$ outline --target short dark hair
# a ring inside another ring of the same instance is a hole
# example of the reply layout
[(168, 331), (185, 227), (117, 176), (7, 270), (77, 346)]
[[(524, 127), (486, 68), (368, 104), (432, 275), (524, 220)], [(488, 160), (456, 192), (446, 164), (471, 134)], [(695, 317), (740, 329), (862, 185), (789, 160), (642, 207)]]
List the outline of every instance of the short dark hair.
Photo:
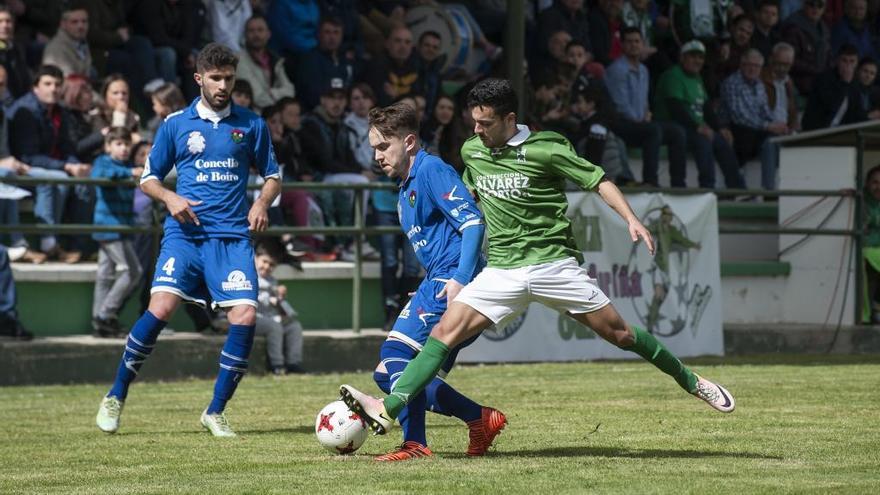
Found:
[(114, 127), (111, 127), (106, 135), (104, 140), (105, 144), (109, 144), (115, 140), (119, 140), (124, 141), (128, 143), (132, 143), (132, 134), (130, 130), (124, 127), (118, 126)]
[(281, 113), (282, 107), (277, 103), (263, 108), (261, 112), (261, 117), (266, 121), (267, 121), (274, 116)]
[(236, 79), (233, 87), (231, 93), (242, 93), (248, 96), (253, 101), (253, 90), (251, 84), (247, 80), (243, 79)]
[(624, 40), (627, 34), (638, 34), (640, 38), (644, 39), (642, 33), (638, 27), (632, 26), (625, 26), (620, 31), (620, 40)]
[(840, 47), (837, 53), (837, 57), (846, 56), (854, 56), (859, 57), (859, 52), (857, 47), (850, 43), (846, 43)]
[(294, 97), (286, 96), (279, 99), (275, 104), (280, 110), (284, 110), (283, 109), (290, 105), (296, 105), (302, 108), (302, 105), (300, 101)]
[(779, 0), (762, 0), (758, 3), (756, 11), (757, 10), (759, 10), (766, 6), (770, 6), (775, 7), (778, 11), (780, 8), (780, 4)]
[(334, 16), (323, 16), (320, 20), (318, 26), (319, 28), (325, 24), (328, 24), (344, 29), (344, 24), (342, 20), (338, 17)]
[(362, 83), (357, 83), (352, 86), (349, 91), (348, 96), (350, 101), (352, 91), (359, 90), (363, 96), (371, 100), (375, 106), (377, 100), (375, 94), (372, 88), (368, 84), (361, 82)]
[(54, 65), (47, 64), (39, 67), (37, 71), (34, 73), (33, 82), (33, 86), (37, 86), (39, 82), (42, 77), (47, 76), (64, 81), (64, 75), (61, 69)]
[(427, 30), (420, 35), (418, 39), (418, 43), (421, 44), (423, 40), (427, 37), (433, 37), (441, 41), (442, 41), (442, 38), (440, 34), (436, 31), (431, 30)]
[(254, 14), (249, 18), (248, 18), (245, 24), (245, 28), (246, 27), (250, 24), (250, 22), (257, 20), (263, 20), (267, 25), (268, 27), (268, 20), (264, 15), (257, 13), (258, 14)]
[(865, 65), (873, 65), (876, 67), (880, 67), (880, 65), (877, 60), (869, 56), (867, 56), (862, 58), (859, 62), (858, 67), (859, 68), (863, 67)]
[(585, 44), (585, 43), (579, 40), (575, 39), (566, 44), (565, 49), (566, 53), (570, 48), (578, 46), (582, 47), (585, 51), (589, 52), (589, 50)]
[(467, 99), (467, 108), (484, 107), (491, 107), (497, 115), (502, 117), (512, 113), (516, 113), (518, 106), (518, 100), (517, 95), (509, 80), (492, 78), (479, 81), (469, 93)]
[(231, 66), (236, 69), (239, 60), (237, 55), (229, 48), (219, 43), (213, 42), (207, 45), (199, 52), (196, 62), (196, 69), (199, 74), (204, 73), (208, 70)]
[(398, 137), (403, 138), (409, 134), (419, 135), (419, 124), (416, 113), (416, 110), (406, 103), (399, 102), (385, 107), (377, 107), (372, 109), (369, 114), (369, 124), (371, 128), (374, 128), (384, 136), (389, 137)]
[(255, 256), (267, 256), (274, 260), (277, 264), (281, 260), (283, 255), (278, 247), (275, 243), (269, 242), (260, 242), (254, 247)]

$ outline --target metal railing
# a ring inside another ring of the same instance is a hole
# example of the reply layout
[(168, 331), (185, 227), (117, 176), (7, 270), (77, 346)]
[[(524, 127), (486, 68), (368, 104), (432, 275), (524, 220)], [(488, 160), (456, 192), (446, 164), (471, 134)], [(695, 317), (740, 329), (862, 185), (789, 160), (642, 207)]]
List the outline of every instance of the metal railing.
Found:
[[(282, 190), (299, 189), (314, 191), (335, 190), (351, 190), (354, 194), (354, 222), (352, 226), (316, 227), (269, 227), (266, 231), (253, 234), (257, 236), (309, 235), (314, 234), (337, 235), (350, 235), (354, 237), (354, 270), (352, 284), (352, 328), (355, 333), (361, 330), (361, 302), (363, 282), (363, 236), (390, 234), (403, 235), (399, 226), (365, 226), (363, 208), (365, 192), (372, 190), (397, 190), (395, 185), (387, 183), (330, 184), (307, 182), (281, 183)], [(855, 229), (797, 228), (774, 227), (766, 225), (744, 226), (719, 226), (719, 234), (741, 234), (851, 236), (856, 253), (861, 253), (863, 232), (861, 228), (862, 222), (863, 201), (860, 178), (856, 189), (836, 190), (791, 190), (735, 189), (623, 187), (623, 193), (660, 193), (674, 195), (687, 195), (713, 193), (720, 197), (762, 196), (767, 197), (849, 197), (855, 199)], [(20, 232), (30, 234), (76, 234), (100, 232), (137, 233), (152, 233), (157, 239), (162, 232), (162, 226), (156, 223), (150, 226), (112, 226), (88, 224), (58, 224), (54, 225), (38, 224), (0, 225), (0, 233)], [(44, 184), (136, 187), (137, 181), (130, 179), (121, 180), (82, 178), (65, 178), (41, 179), (18, 176), (0, 177), (0, 182), (13, 185), (32, 186)], [(862, 298), (856, 297), (856, 321), (861, 321)], [(861, 270), (855, 269), (857, 291), (863, 282)], [(862, 164), (860, 152), (857, 168), (861, 173)], [(261, 185), (250, 185), (249, 190), (259, 189)]]

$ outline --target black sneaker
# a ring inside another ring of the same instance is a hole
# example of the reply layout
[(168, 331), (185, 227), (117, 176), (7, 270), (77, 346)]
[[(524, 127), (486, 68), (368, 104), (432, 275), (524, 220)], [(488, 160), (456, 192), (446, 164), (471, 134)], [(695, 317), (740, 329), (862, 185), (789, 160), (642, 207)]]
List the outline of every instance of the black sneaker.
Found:
[(288, 364), (285, 369), (288, 374), (302, 374), (306, 373), (306, 370), (305, 370), (300, 366), (296, 364)]
[(33, 340), (34, 335), (25, 328), (20, 321), (14, 318), (6, 317), (0, 317), (0, 336), (10, 337), (17, 340), (26, 341)]
[(92, 318), (93, 336), (99, 338), (111, 338), (118, 337), (124, 334), (124, 331), (116, 318), (103, 318), (96, 316)]

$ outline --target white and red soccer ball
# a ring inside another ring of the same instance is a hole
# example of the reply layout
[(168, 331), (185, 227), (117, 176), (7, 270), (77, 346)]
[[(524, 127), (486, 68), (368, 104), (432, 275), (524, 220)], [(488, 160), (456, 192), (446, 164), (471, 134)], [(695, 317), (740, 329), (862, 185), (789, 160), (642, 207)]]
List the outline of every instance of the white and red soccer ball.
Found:
[(319, 413), (316, 419), (315, 430), (318, 441), (325, 449), (337, 454), (348, 454), (357, 450), (365, 441), (369, 432), (368, 424), (359, 416), (350, 410), (343, 401), (337, 400), (324, 407)]

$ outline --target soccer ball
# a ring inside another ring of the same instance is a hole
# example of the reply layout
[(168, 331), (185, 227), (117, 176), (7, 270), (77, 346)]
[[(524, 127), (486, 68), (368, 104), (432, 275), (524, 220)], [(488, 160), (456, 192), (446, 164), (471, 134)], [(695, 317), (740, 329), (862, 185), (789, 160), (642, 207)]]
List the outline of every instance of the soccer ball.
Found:
[(315, 430), (318, 441), (322, 446), (333, 453), (346, 454), (356, 451), (365, 441), (369, 432), (367, 424), (360, 416), (349, 410), (348, 406), (341, 400), (337, 400), (324, 407), (319, 413), (316, 419)]

